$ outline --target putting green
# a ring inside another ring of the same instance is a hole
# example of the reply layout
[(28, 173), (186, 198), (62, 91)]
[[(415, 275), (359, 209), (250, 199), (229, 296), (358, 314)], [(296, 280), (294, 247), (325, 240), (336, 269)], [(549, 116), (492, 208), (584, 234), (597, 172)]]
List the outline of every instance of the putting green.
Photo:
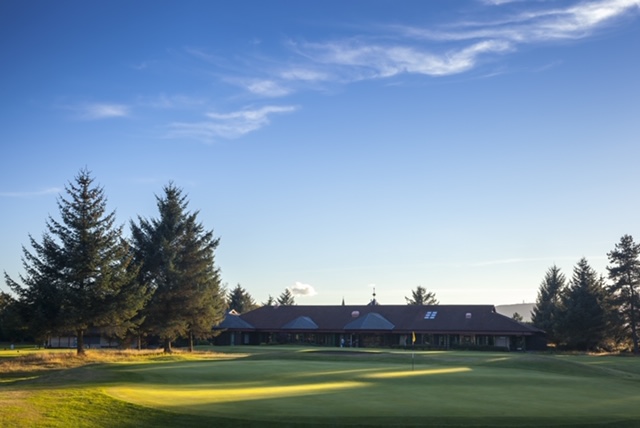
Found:
[(490, 425), (571, 425), (640, 423), (640, 384), (636, 359), (625, 364), (603, 360), (581, 360), (577, 358), (533, 357), (515, 354), (505, 355), (452, 353), (437, 356), (420, 354), (413, 370), (409, 361), (402, 364), (356, 356), (328, 361), (313, 359), (238, 359), (227, 361), (177, 362), (146, 364), (121, 364), (109, 369), (118, 371), (119, 384), (103, 389), (110, 396), (135, 404), (179, 413), (253, 421), (290, 421), (323, 423), (410, 424), (438, 423), (444, 425), (475, 423)]

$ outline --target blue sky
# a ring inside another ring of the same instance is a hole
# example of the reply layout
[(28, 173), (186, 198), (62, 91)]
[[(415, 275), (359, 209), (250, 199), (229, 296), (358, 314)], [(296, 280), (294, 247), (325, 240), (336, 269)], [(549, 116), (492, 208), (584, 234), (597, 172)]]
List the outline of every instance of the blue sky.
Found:
[(7, 1), (0, 2), (0, 134), (2, 161), (0, 172), (0, 268), (16, 278), (21, 271), (21, 245), (28, 245), (28, 234), (40, 238), (48, 215), (58, 216), (56, 198), (83, 166), (89, 168), (108, 196), (108, 204), (123, 225), (137, 216), (156, 217), (155, 197), (170, 180), (184, 189), (204, 225), (222, 238), (216, 260), (229, 287), (239, 283), (260, 302), (291, 287), (299, 304), (367, 304), (374, 285), (380, 303), (401, 304), (418, 284), (436, 293), (442, 303), (532, 303), (547, 268), (555, 263), (570, 277), (572, 268), (583, 255), (601, 274), (606, 274), (606, 255), (624, 233), (640, 237), (639, 159), (640, 151), (640, 1), (319, 1), (158, 2), (154, 1)]

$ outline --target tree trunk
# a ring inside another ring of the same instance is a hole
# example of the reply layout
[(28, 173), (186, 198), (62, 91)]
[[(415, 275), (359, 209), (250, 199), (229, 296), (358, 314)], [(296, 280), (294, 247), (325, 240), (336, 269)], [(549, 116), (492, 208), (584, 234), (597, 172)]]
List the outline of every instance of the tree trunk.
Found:
[(639, 347), (637, 329), (635, 312), (636, 310), (634, 303), (635, 303), (635, 295), (634, 291), (635, 291), (633, 286), (631, 286), (630, 312), (630, 319), (631, 329), (633, 344), (633, 351), (634, 355), (639, 355)]
[(84, 342), (84, 335), (83, 337), (84, 332), (82, 329), (78, 329), (80, 330), (77, 330), (77, 355), (79, 356), (83, 356), (85, 355)]
[(172, 353), (171, 341), (170, 339), (166, 339), (165, 341), (164, 348), (164, 353)]
[(137, 350), (140, 351), (141, 349), (141, 336), (139, 333), (137, 336)]
[(193, 334), (190, 330), (189, 335), (189, 352), (193, 352), (194, 350), (194, 339)]

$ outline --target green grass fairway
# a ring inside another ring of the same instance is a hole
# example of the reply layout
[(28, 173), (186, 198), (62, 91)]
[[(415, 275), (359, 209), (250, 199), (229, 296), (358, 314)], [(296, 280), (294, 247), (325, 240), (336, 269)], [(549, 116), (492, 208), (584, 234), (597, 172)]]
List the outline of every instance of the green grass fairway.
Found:
[[(0, 384), (0, 394), (25, 394), (29, 406), (21, 408), (37, 415), (56, 407), (50, 393), (77, 400), (81, 418), (75, 419), (76, 425), (86, 422), (88, 426), (212, 426), (294, 426), (299, 425), (506, 426), (640, 426), (640, 359), (611, 356), (555, 356), (539, 354), (450, 352), (416, 352), (412, 370), (411, 353), (382, 351), (351, 353), (343, 350), (266, 347), (257, 348), (237, 347), (224, 351), (246, 353), (230, 355), (226, 358), (207, 358), (205, 353), (190, 357), (166, 357), (92, 365), (33, 378), (16, 378)], [(84, 395), (93, 401), (102, 419), (93, 417), (90, 407), (80, 404)], [(73, 408), (59, 403), (61, 417), (74, 418)], [(20, 426), (3, 408), (0, 412), (0, 424), (11, 421)], [(55, 426), (59, 419), (49, 417), (29, 420)], [(109, 416), (120, 411), (116, 424), (109, 424)], [(20, 400), (14, 400), (18, 410)]]

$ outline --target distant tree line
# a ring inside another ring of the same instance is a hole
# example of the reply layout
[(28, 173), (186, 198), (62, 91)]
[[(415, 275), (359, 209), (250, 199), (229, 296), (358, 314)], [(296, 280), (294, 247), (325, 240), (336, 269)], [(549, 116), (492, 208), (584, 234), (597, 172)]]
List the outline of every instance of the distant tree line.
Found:
[(243, 313), (257, 308), (261, 306), (291, 306), (296, 304), (294, 295), (288, 287), (276, 299), (269, 295), (267, 301), (260, 304), (257, 304), (248, 292), (238, 284), (234, 289), (229, 292), (228, 299), (228, 308), (238, 313)]
[(604, 351), (628, 350), (638, 355), (638, 326), (640, 303), (638, 292), (640, 281), (640, 245), (635, 243), (631, 235), (624, 235), (608, 255), (607, 277), (598, 274), (589, 264), (585, 258), (580, 259), (573, 269), (572, 277), (568, 280), (556, 265), (548, 269), (539, 288), (536, 304), (532, 312), (532, 321), (533, 325), (546, 331), (548, 340), (560, 348), (589, 351), (606, 350)]

